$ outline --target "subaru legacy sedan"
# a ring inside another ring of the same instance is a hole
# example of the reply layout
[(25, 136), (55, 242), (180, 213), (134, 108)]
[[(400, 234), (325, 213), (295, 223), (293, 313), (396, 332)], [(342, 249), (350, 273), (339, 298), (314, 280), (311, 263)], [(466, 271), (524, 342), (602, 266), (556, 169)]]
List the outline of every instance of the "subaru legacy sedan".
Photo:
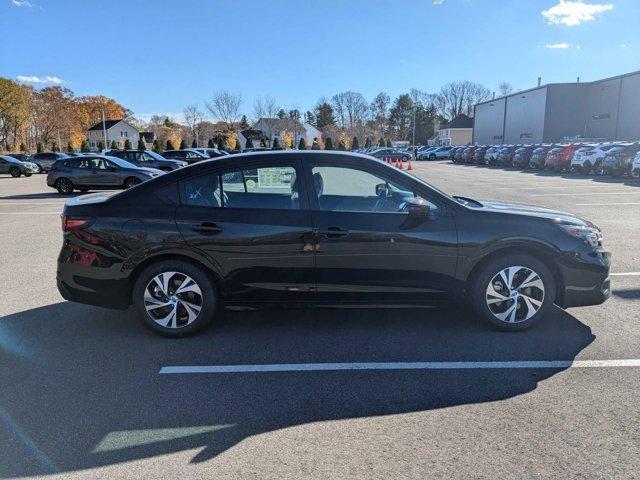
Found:
[(202, 162), (158, 177), (118, 194), (91, 194), (67, 200), (62, 219), (64, 241), (58, 260), (57, 285), (64, 299), (111, 308), (126, 309), (133, 306), (146, 324), (161, 335), (178, 336), (198, 331), (215, 318), (219, 307), (246, 307), (319, 305), (346, 306), (374, 304), (431, 305), (468, 301), (481, 319), (503, 330), (521, 330), (533, 325), (552, 312), (554, 303), (562, 308), (600, 304), (610, 296), (609, 276), (610, 254), (603, 248), (601, 231), (590, 222), (569, 214), (537, 207), (476, 200), (446, 194), (418, 178), (368, 156), (341, 152), (278, 151), (227, 156)]

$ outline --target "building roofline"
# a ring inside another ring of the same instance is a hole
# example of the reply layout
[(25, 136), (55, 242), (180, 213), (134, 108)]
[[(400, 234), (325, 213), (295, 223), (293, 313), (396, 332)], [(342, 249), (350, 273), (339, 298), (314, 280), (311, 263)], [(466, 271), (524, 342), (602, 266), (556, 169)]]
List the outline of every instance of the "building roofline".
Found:
[(640, 70), (635, 71), (588, 82), (565, 82), (549, 83), (505, 95), (475, 104), (474, 107), (505, 99), (533, 91), (549, 87), (550, 86), (573, 85), (584, 85), (588, 86), (617, 79), (640, 74)]

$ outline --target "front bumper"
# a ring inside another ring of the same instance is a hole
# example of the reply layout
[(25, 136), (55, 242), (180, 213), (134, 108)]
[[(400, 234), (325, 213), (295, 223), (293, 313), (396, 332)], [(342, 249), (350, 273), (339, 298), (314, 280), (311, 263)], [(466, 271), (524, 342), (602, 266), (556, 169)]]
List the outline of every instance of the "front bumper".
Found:
[(611, 259), (611, 253), (601, 248), (593, 249), (585, 245), (563, 259), (558, 263), (563, 279), (563, 287), (559, 292), (557, 303), (564, 308), (585, 306), (601, 304), (609, 298), (611, 293), (609, 274)]

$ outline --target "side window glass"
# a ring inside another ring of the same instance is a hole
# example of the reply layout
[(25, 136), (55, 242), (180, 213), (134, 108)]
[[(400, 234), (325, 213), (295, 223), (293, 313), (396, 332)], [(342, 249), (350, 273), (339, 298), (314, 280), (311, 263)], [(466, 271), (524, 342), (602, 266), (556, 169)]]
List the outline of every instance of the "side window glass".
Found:
[(263, 167), (229, 171), (222, 174), (222, 189), (224, 196), (224, 206), (231, 208), (282, 209), (299, 209), (300, 205), (297, 186), (297, 177), (295, 168), (291, 166), (267, 166)]
[(187, 180), (184, 182), (185, 200), (186, 204), (193, 206), (216, 207), (223, 207), (218, 174), (209, 174)]
[[(313, 187), (320, 211), (331, 211), (375, 213), (406, 213), (406, 200), (419, 196), (408, 187), (386, 177), (380, 174), (348, 167), (332, 166), (315, 166), (312, 170)], [(426, 199), (432, 212), (438, 212), (438, 206)]]

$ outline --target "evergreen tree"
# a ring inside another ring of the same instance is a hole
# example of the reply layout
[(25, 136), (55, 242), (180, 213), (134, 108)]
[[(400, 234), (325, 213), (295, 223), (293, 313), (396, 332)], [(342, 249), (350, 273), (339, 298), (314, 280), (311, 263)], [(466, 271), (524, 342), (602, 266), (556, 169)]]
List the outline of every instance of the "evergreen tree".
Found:
[(191, 148), (192, 146), (192, 148), (196, 148), (198, 147), (196, 139), (194, 138), (192, 142)]
[(333, 150), (333, 144), (332, 139), (331, 137), (327, 137), (327, 138), (325, 141), (325, 150)]
[(359, 142), (357, 136), (354, 136), (352, 142), (351, 146), (351, 150), (355, 150), (359, 149)]
[(306, 150), (307, 148), (306, 141), (304, 137), (301, 137), (298, 145), (298, 149), (301, 150)]
[(392, 146), (391, 140), (388, 138), (386, 141), (386, 146), (387, 148), (391, 148)]
[(267, 148), (267, 142), (265, 138), (261, 138), (260, 141), (260, 147), (263, 148)]
[(329, 103), (325, 102), (316, 105), (315, 113), (316, 127), (321, 130), (327, 126), (335, 124), (335, 118), (333, 113), (333, 109)]
[[(90, 150), (89, 144), (87, 140), (85, 140), (87, 139), (83, 140), (80, 147), (80, 151), (84, 153), (89, 152)], [(102, 142), (100, 142), (98, 147), (100, 150), (101, 152), (104, 148), (104, 145), (102, 145)], [(102, 148), (99, 147), (103, 146), (102, 147)]]
[(215, 148), (215, 143), (213, 139), (211, 137), (208, 141), (207, 146), (209, 148)]
[(372, 141), (370, 137), (366, 137), (365, 142), (365, 148), (371, 148), (372, 146)]
[(41, 142), (37, 142), (37, 153), (42, 153), (44, 149), (43, 150), (43, 146)]
[(286, 116), (286, 111), (285, 113), (284, 109), (280, 109), (277, 113), (277, 117), (281, 119), (284, 119)]
[(278, 137), (275, 137), (273, 141), (272, 148), (273, 149), (279, 149), (280, 147), (280, 145)]
[(124, 149), (127, 150), (128, 150), (132, 149), (132, 145), (130, 140), (127, 138), (125, 141), (124, 145)]
[(22, 152), (26, 152), (27, 150), (26, 144), (22, 143), (20, 145), (20, 151)]
[(73, 152), (74, 150), (73, 146), (72, 146), (71, 142), (68, 142), (67, 148), (67, 152)]
[(180, 144), (179, 149), (182, 150), (187, 148), (187, 144), (185, 140), (183, 139), (182, 138)]
[(385, 147), (385, 142), (383, 137), (382, 136), (379, 140), (378, 145), (378, 147)]
[(344, 140), (342, 139), (340, 139), (338, 146), (338, 150), (343, 151), (347, 150), (346, 149), (346, 146)]
[(153, 143), (152, 150), (157, 153), (160, 153), (161, 150), (159, 141), (157, 140), (159, 139), (154, 139)]
[[(105, 149), (105, 145), (103, 141), (101, 140), (100, 140), (97, 147), (99, 152), (101, 152)], [(87, 144), (87, 149), (88, 147), (88, 142)]]
[(217, 140), (217, 148), (221, 150), (225, 149), (226, 147), (226, 137), (223, 135), (218, 135)]
[(247, 140), (245, 144), (245, 149), (252, 148), (253, 148), (253, 142), (251, 138), (247, 138)]
[(171, 140), (167, 140), (166, 143), (166, 149), (164, 150), (175, 150), (175, 148)]
[(137, 150), (142, 151), (146, 150), (146, 145), (142, 137), (140, 137), (137, 144)]
[(54, 152), (58, 152), (59, 150), (58, 146), (56, 142), (53, 142), (52, 144), (51, 151)]
[(248, 129), (249, 127), (248, 121), (246, 115), (242, 115), (240, 122), (240, 129), (243, 130)]
[(314, 137), (311, 150), (320, 150), (320, 147), (319, 142), (317, 137)]
[(241, 145), (239, 139), (236, 138), (235, 145), (234, 151), (241, 151)]
[(115, 150), (119, 149), (118, 148), (117, 144), (115, 140), (112, 140), (110, 147), (110, 149)]

